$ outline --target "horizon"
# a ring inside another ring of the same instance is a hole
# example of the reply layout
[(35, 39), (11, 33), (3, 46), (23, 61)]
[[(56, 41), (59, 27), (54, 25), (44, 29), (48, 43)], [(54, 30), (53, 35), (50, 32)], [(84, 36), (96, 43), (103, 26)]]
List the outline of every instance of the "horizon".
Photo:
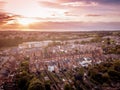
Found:
[(0, 32), (120, 32), (120, 29), (116, 30), (48, 30), (42, 29), (44, 30), (32, 29), (22, 29), (24, 30), (14, 29), (15, 30), (11, 29), (6, 29), (4, 30), (0, 30)]

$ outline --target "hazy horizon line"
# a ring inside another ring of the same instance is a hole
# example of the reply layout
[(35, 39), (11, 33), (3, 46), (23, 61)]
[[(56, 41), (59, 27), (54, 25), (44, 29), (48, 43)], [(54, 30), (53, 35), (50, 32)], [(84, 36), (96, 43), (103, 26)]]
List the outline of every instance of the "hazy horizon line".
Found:
[(60, 29), (62, 30), (58, 29), (48, 29), (50, 30), (44, 29), (40, 30), (36, 29), (6, 29), (2, 30), (2, 28), (0, 31), (4, 32), (5, 31), (9, 31), (13, 32), (11, 31), (15, 32), (13, 31), (20, 32), (31, 32), (29, 31), (34, 32), (85, 32), (83, 31), (88, 32), (97, 31), (98, 32), (107, 31), (120, 31), (120, 29), (116, 29), (116, 30), (115, 29), (111, 29), (111, 30), (110, 29), (98, 30), (66, 30)]

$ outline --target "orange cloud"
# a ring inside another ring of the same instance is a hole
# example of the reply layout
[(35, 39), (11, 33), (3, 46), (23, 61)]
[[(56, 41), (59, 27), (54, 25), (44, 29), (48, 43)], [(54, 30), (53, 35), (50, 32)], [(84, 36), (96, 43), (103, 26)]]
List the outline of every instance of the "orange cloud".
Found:
[(88, 14), (85, 16), (94, 17), (98, 17), (103, 15), (97, 14)]
[[(70, 8), (77, 7), (90, 6), (95, 6), (98, 4), (95, 2), (91, 2), (87, 3), (89, 2), (85, 2), (77, 0), (73, 2), (54, 2), (46, 1), (42, 1), (38, 2), (40, 3), (40, 5), (51, 8), (57, 8), (61, 9)], [(68, 1), (69, 1), (70, 0), (68, 0)]]
[(5, 4), (5, 2), (1, 1), (0, 2), (0, 11), (3, 11), (3, 8)]
[(51, 8), (63, 8), (60, 4), (60, 3), (55, 2), (43, 1), (38, 2), (40, 3), (40, 5)]
[(21, 17), (18, 15), (14, 15), (9, 13), (1, 12), (0, 13), (0, 25), (6, 24), (7, 23), (13, 20), (16, 20), (17, 17)]

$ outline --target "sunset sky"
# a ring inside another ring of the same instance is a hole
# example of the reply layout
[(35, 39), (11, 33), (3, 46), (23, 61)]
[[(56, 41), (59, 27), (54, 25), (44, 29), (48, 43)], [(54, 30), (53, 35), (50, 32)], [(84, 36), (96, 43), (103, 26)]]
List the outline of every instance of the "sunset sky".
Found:
[(80, 30), (120, 30), (120, 0), (0, 0), (0, 30), (11, 30), (9, 29), (18, 30), (26, 30), (24, 29), (31, 30), (29, 29), (36, 30)]

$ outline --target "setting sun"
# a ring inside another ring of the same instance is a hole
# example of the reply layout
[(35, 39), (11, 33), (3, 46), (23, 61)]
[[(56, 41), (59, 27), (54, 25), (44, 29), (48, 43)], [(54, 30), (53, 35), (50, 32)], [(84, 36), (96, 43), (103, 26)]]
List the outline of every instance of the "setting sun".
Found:
[(19, 24), (24, 25), (25, 25), (25, 26), (33, 23), (37, 21), (35, 19), (25, 18), (20, 18), (17, 20)]

